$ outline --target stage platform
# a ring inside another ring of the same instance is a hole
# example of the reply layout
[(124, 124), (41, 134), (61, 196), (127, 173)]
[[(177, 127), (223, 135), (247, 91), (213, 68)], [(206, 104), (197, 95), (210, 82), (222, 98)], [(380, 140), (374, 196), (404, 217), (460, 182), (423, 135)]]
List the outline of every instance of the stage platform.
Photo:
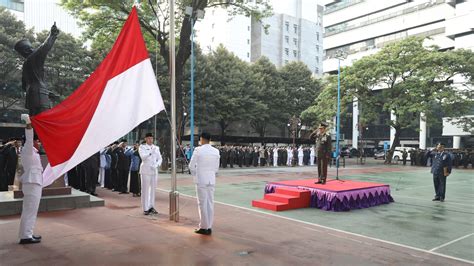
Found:
[(316, 179), (304, 179), (302, 180), (296, 180), (272, 182), (267, 183), (265, 187), (265, 194), (275, 193), (278, 188), (283, 188), (295, 189), (305, 191), (310, 191), (311, 194), (309, 206), (313, 208), (317, 208), (328, 211), (350, 211), (348, 210), (367, 208), (383, 204), (387, 204), (394, 201), (390, 193), (390, 186), (386, 184), (348, 180), (342, 180), (328, 179), (325, 185), (319, 184), (315, 184)]

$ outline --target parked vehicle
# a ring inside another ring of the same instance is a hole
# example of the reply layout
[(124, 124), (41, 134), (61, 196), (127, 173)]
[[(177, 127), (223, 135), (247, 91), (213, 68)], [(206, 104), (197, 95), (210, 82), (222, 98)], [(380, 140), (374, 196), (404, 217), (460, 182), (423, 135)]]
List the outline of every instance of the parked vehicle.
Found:
[(411, 147), (396, 147), (392, 158), (393, 160), (400, 161), (403, 159), (403, 151), (404, 149), (408, 152), (406, 161), (410, 161), (411, 157), (410, 156), (410, 151), (415, 149)]
[(374, 155), (374, 159), (380, 159), (385, 160), (385, 157), (386, 155), (384, 150), (380, 150), (382, 151), (377, 151)]

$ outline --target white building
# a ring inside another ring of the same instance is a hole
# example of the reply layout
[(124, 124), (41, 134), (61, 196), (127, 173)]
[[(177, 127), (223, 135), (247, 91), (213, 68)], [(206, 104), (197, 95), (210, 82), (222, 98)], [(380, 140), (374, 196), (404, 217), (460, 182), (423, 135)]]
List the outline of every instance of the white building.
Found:
[[(211, 51), (221, 44), (243, 60), (249, 62), (254, 62), (262, 56), (268, 57), (278, 68), (292, 61), (302, 61), (317, 75), (322, 74), (322, 58), (323, 54), (322, 41), (322, 6), (318, 6), (316, 0), (274, 0), (270, 2), (273, 7), (274, 15), (263, 20), (264, 24), (269, 25), (268, 34), (265, 33), (262, 24), (243, 15), (229, 16), (226, 10), (219, 8), (208, 9), (204, 19), (196, 24), (196, 39), (205, 53)], [(256, 0), (248, 0), (251, 2)]]
[(251, 44), (251, 19), (242, 15), (229, 16), (227, 10), (220, 8), (211, 8), (206, 10), (205, 16), (203, 20), (199, 21), (195, 24), (195, 36), (196, 40), (200, 45), (204, 53), (208, 53), (214, 50), (221, 44), (245, 62), (250, 62)]
[[(411, 36), (423, 36), (432, 38), (426, 44), (436, 44), (441, 49), (474, 48), (474, 1), (470, 0), (465, 1), (459, 0), (392, 0), (388, 1), (372, 0), (328, 0), (323, 2), (325, 6), (324, 17), (324, 40), (325, 56), (323, 64), (324, 73), (333, 74), (337, 73), (338, 60), (334, 56), (339, 49), (346, 53), (347, 58), (341, 61), (341, 66), (351, 65), (354, 61), (364, 56), (376, 53), (388, 43)], [(357, 147), (359, 133), (358, 126), (358, 105), (354, 103), (353, 109), (352, 146)], [(420, 129), (419, 144), (420, 148), (426, 148), (426, 122), (420, 120)], [(454, 148), (460, 144), (460, 136), (454, 136), (453, 143)], [(393, 142), (393, 132), (390, 137)]]
[(51, 26), (56, 22), (57, 27), (63, 32), (69, 33), (78, 38), (82, 32), (81, 28), (77, 24), (76, 20), (59, 5), (60, 0), (0, 0), (0, 6), (4, 6), (17, 16), (17, 18), (23, 21), (28, 29), (33, 27), (35, 32), (40, 32), (44, 30), (50, 30)]

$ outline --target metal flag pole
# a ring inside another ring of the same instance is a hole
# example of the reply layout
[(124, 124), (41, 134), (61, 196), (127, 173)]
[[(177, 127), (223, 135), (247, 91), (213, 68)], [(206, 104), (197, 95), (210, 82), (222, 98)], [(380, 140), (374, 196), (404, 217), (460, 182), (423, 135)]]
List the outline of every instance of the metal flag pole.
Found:
[(191, 155), (192, 155), (194, 148), (194, 23), (192, 15), (191, 15), (190, 19), (191, 25), (191, 86), (190, 91), (191, 89), (190, 96), (190, 151)]
[(170, 202), (170, 220), (177, 222), (179, 221), (179, 210), (178, 206), (179, 202), (179, 194), (177, 191), (176, 162), (176, 93), (175, 60), (175, 14), (174, 10), (175, 0), (169, 0), (170, 24), (170, 40), (169, 44), (170, 48), (170, 58), (171, 92), (171, 160), (171, 181)]
[(339, 149), (340, 121), (340, 58), (338, 58), (338, 78), (337, 97), (337, 115), (336, 140), (336, 180), (339, 180), (339, 158), (340, 156)]

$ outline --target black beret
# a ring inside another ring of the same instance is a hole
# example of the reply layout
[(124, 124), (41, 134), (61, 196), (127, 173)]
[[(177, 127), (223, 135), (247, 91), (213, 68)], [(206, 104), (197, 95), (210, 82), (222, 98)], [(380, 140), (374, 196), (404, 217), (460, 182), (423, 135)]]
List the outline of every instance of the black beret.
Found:
[(145, 137), (153, 137), (153, 134), (151, 133), (146, 133)]

